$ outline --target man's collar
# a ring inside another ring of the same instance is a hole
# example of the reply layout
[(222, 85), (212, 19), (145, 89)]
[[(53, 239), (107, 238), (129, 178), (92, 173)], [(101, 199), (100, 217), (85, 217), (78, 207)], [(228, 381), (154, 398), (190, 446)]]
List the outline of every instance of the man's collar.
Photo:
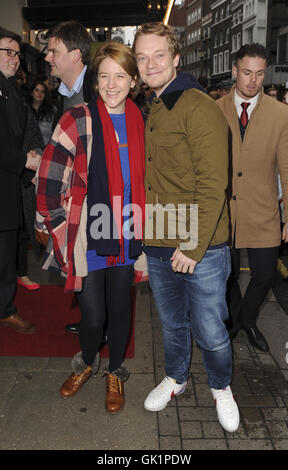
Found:
[[(225, 96), (229, 96), (232, 102), (234, 102), (234, 98), (236, 95), (236, 84), (234, 84), (231, 89), (228, 95)], [(258, 94), (256, 95), (259, 101), (263, 99), (262, 98), (264, 94), (264, 89), (262, 86), (262, 88)], [(242, 99), (242, 101), (249, 101), (251, 100), (246, 100)], [(239, 96), (238, 93), (237, 95)]]
[(8, 82), (8, 80), (2, 72), (0, 70), (0, 81), (3, 83), (7, 84)]
[(159, 99), (160, 97), (168, 110), (171, 110), (174, 106), (182, 94), (184, 90), (180, 90), (161, 95), (160, 95)]
[(87, 69), (87, 68), (86, 64), (83, 69), (75, 81), (70, 91), (66, 84), (62, 81), (61, 82), (59, 86), (58, 91), (61, 95), (71, 98), (75, 93), (78, 94), (83, 84), (84, 76)]
[(248, 99), (244, 99), (237, 93), (237, 89), (235, 87), (235, 91), (234, 98), (235, 102), (241, 104), (239, 103), (245, 102), (253, 104), (257, 103), (258, 99), (260, 95), (261, 91), (257, 93), (258, 94)]

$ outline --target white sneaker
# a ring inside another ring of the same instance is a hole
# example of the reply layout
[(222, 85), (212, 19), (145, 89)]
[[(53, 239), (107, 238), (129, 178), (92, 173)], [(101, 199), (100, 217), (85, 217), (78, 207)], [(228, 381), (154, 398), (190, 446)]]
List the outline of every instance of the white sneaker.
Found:
[(174, 397), (179, 395), (185, 391), (186, 386), (187, 382), (181, 384), (177, 384), (175, 379), (166, 376), (159, 385), (150, 392), (146, 399), (144, 403), (144, 408), (149, 411), (159, 411), (165, 408), (170, 400)]
[(235, 432), (238, 428), (240, 419), (239, 416), (239, 410), (231, 390), (230, 385), (225, 388), (220, 390), (211, 388), (211, 390), (216, 406), (219, 421), (222, 426), (226, 431), (231, 432)]

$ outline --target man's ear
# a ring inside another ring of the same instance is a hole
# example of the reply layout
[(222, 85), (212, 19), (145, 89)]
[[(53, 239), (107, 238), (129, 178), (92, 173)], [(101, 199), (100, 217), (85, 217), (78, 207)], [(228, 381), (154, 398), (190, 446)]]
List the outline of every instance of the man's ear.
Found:
[(173, 64), (175, 68), (177, 68), (179, 64), (180, 58), (180, 54), (176, 54), (176, 55), (173, 59)]
[(238, 70), (236, 65), (234, 63), (232, 66), (232, 78), (234, 79), (238, 78), (237, 77)]
[(81, 52), (79, 48), (75, 49), (74, 49), (70, 52), (72, 52), (73, 60), (74, 63), (76, 63), (80, 61), (78, 60), (82, 61), (82, 56)]

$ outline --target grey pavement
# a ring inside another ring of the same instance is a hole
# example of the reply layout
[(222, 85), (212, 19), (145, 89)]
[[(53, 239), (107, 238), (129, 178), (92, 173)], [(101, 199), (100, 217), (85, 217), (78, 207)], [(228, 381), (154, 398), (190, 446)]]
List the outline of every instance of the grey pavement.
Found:
[[(218, 423), (214, 403), (209, 389), (198, 346), (194, 342), (189, 381), (185, 393), (171, 401), (166, 409), (158, 413), (152, 413), (144, 410), (143, 403), (148, 393), (164, 376), (164, 355), (161, 336), (161, 328), (148, 283), (137, 286), (135, 337), (135, 357), (126, 360), (126, 365), (132, 373), (125, 385), (126, 400), (124, 409), (117, 415), (110, 415), (104, 410), (105, 386), (101, 372), (105, 365), (103, 359), (99, 374), (89, 380), (75, 397), (65, 400), (60, 397), (59, 389), (71, 370), (69, 358), (0, 357), (0, 388), (1, 392), (0, 413), (0, 450), (59, 450), (132, 451), (180, 451), (187, 452), (195, 450), (288, 450), (288, 365), (285, 360), (288, 337), (288, 317), (271, 290), (261, 310), (258, 324), (269, 342), (270, 353), (262, 353), (250, 345), (245, 334), (241, 331), (233, 342), (234, 367), (232, 388), (240, 409), (241, 421), (238, 431), (234, 433), (226, 433)], [(29, 268), (30, 276), (44, 284), (63, 281), (42, 271), (30, 253)], [(249, 279), (249, 271), (244, 270), (241, 274), (241, 282), (244, 289)], [(243, 256), (243, 267), (245, 268), (245, 256)]]

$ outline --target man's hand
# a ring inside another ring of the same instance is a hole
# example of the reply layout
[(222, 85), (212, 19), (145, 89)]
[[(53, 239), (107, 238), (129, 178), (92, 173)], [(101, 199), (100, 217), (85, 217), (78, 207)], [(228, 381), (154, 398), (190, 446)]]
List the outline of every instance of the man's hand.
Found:
[(46, 247), (49, 239), (50, 234), (43, 231), (38, 231), (36, 228), (35, 230), (35, 237), (38, 242), (42, 245)]
[(286, 244), (288, 241), (288, 223), (286, 222), (283, 227), (282, 232), (282, 239)]
[(27, 153), (27, 159), (25, 167), (30, 170), (37, 171), (37, 169), (40, 163), (41, 159), (41, 155), (37, 154), (35, 150), (32, 150)]
[(174, 272), (178, 272), (187, 273), (193, 274), (197, 262), (187, 257), (177, 248), (173, 254), (172, 259), (171, 257), (172, 265), (172, 269)]

